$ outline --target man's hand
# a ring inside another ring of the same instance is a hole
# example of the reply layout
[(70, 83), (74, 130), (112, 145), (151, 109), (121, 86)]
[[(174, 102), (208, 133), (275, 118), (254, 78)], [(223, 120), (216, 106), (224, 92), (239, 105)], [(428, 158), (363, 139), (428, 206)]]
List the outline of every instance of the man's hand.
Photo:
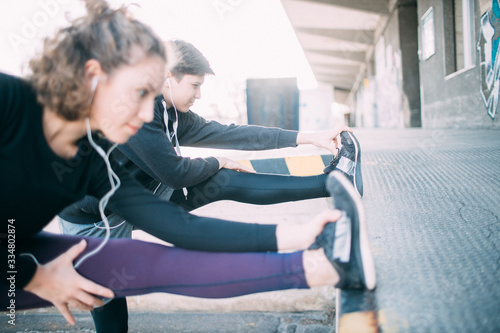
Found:
[(221, 168), (225, 168), (242, 172), (252, 173), (256, 172), (252, 169), (244, 165), (230, 159), (222, 157), (215, 157), (219, 162), (219, 171)]
[(352, 132), (352, 129), (344, 125), (340, 125), (342, 126), (338, 126), (332, 130), (317, 132), (313, 132), (307, 133), (299, 132), (297, 139), (297, 145), (304, 144), (312, 144), (320, 148), (328, 149), (333, 155), (337, 155), (337, 149), (338, 145), (337, 138), (341, 132), (345, 131)]
[(101, 286), (79, 275), (74, 268), (72, 262), (86, 247), (86, 243), (84, 239), (78, 244), (73, 246), (69, 250), (45, 265), (39, 265), (31, 281), (25, 286), (24, 290), (32, 293), (54, 304), (62, 314), (70, 325), (75, 325), (75, 320), (68, 307), (69, 306), (85, 310), (92, 310), (96, 306), (101, 306), (105, 303), (94, 295), (110, 298), (114, 297), (113, 292), (109, 289)]

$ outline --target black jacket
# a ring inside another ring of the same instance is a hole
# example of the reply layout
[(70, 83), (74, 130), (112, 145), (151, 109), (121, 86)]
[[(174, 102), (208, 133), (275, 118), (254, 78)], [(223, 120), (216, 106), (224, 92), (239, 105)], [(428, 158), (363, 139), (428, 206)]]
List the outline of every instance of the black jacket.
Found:
[[(219, 164), (216, 158), (192, 158), (178, 156), (172, 143), (166, 134), (164, 118), (163, 96), (159, 95), (155, 100), (154, 121), (144, 125), (142, 129), (126, 143), (117, 147), (117, 152), (112, 155), (114, 159), (127, 169), (144, 187), (154, 189), (159, 182), (174, 189), (193, 186), (202, 182), (216, 174), (219, 169)], [(208, 121), (191, 111), (184, 113), (178, 111), (178, 139), (181, 146), (245, 150), (262, 150), (289, 147), (295, 147), (298, 132), (294, 131), (251, 125), (224, 125), (214, 121)], [(86, 224), (94, 223), (101, 220), (98, 210), (98, 200), (88, 197), (58, 214), (65, 220), (73, 223)], [(169, 131), (173, 134), (173, 122), (175, 118), (175, 110), (171, 108), (167, 110), (169, 117)]]

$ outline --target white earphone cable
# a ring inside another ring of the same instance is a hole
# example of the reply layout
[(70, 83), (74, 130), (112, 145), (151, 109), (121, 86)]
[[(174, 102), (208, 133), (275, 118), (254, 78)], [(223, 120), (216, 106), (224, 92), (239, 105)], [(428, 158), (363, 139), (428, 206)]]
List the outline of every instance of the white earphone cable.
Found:
[[(170, 79), (168, 78), (167, 77), (167, 81), (169, 84), (170, 89), (169, 90), (170, 99), (173, 107), (175, 111), (176, 119), (174, 125), (174, 130), (176, 142), (177, 149), (176, 150), (179, 156), (180, 154), (181, 156), (180, 149), (180, 145), (179, 143), (177, 130), (178, 124), (178, 112), (175, 105), (172, 94), (172, 87), (170, 83)], [(188, 192), (186, 187), (181, 188), (186, 199), (187, 201)], [(168, 130), (168, 124), (166, 124), (167, 128), (167, 132)], [(166, 106), (164, 104), (164, 106), (166, 110)]]
[(112, 151), (116, 148), (117, 144), (115, 144), (109, 149), (107, 153), (99, 146), (95, 143), (92, 137), (91, 132), (89, 120), (90, 119), (86, 118), (87, 136), (90, 144), (98, 153), (103, 159), (106, 165), (108, 173), (108, 177), (111, 187), (111, 189), (100, 199), (99, 204), (99, 209), (100, 215), (102, 220), (105, 225), (106, 231), (105, 237), (98, 247), (81, 258), (74, 266), (76, 268), (80, 266), (85, 260), (97, 253), (103, 248), (108, 241), (110, 236), (110, 229), (109, 222), (104, 212), (106, 206), (107, 206), (109, 199), (116, 191), (120, 187), (121, 183), (119, 178), (113, 170), (110, 163), (109, 158)]

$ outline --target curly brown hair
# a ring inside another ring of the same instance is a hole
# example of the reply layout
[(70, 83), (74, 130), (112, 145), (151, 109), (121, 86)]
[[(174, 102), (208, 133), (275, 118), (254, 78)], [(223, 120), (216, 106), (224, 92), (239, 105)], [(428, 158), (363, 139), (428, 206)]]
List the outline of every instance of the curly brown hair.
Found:
[(163, 44), (150, 28), (129, 16), (125, 7), (114, 10), (110, 9), (107, 3), (102, 0), (84, 0), (88, 12), (87, 16), (74, 20), (71, 25), (58, 31), (54, 37), (45, 39), (43, 50), (40, 56), (30, 61), (31, 74), (28, 79), (36, 89), (38, 102), (49, 108), (67, 120), (75, 120), (80, 119), (88, 115), (89, 109), (90, 90), (85, 80), (85, 65), (88, 60), (95, 59), (99, 62), (104, 72), (110, 74), (118, 67), (124, 65), (131, 65), (138, 58), (133, 56), (134, 50), (140, 49), (145, 56), (158, 56), (165, 60), (165, 52)]

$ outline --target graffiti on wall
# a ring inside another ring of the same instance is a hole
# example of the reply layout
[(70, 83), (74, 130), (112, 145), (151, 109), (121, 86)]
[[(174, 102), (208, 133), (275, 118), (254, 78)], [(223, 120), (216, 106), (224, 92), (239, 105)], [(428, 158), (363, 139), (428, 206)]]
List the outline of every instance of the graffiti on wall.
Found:
[(478, 44), (478, 50), (480, 58), (480, 79), (481, 85), (480, 92), (489, 115), (494, 120), (498, 105), (500, 89), (500, 61), (499, 57), (500, 27), (500, 7), (499, 0), (493, 0), (492, 6), (491, 10), (485, 12), (481, 18), (481, 31)]

